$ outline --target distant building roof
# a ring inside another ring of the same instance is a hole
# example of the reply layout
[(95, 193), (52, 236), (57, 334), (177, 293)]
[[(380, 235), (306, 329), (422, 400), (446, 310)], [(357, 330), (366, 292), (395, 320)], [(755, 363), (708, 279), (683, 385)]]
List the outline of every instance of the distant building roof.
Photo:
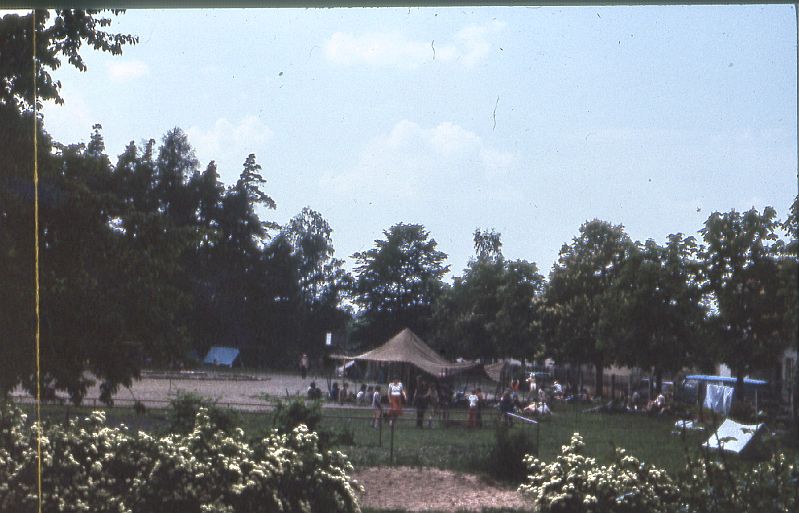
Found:
[[(729, 384), (736, 384), (736, 377), (730, 377), (707, 375), (687, 375), (684, 379), (690, 380), (694, 380), (702, 382), (722, 383)], [(744, 378), (744, 384), (751, 385), (768, 385), (767, 381), (756, 379)]]
[(212, 346), (208, 352), (203, 362), (205, 364), (231, 367), (239, 355), (239, 349), (230, 347), (216, 346)]

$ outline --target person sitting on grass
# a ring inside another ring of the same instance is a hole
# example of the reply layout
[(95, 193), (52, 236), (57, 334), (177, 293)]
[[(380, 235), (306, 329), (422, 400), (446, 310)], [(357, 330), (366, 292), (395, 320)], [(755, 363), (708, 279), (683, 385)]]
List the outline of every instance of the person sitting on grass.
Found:
[(664, 395), (662, 393), (657, 396), (655, 400), (649, 402), (645, 408), (645, 412), (652, 415), (658, 415), (662, 413), (666, 407), (666, 403)]
[(306, 393), (309, 400), (317, 400), (321, 398), (321, 390), (316, 385), (315, 381), (312, 381)]
[(555, 380), (553, 386), (552, 391), (553, 399), (556, 400), (562, 400), (564, 396), (564, 393), (562, 385), (560, 384), (558, 380)]
[(533, 401), (527, 406), (523, 409), (523, 413), (536, 417), (540, 417), (547, 416), (551, 415), (551, 411), (547, 403), (543, 402), (539, 402)]

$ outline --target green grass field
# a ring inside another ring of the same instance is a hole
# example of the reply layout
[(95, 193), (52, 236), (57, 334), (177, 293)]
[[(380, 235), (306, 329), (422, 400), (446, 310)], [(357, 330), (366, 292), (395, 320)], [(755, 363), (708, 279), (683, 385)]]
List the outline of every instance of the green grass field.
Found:
[[(371, 428), (371, 410), (367, 408), (324, 408), (321, 429), (334, 433), (335, 448), (348, 455), (356, 468), (387, 465), (426, 466), (483, 474), (487, 473), (485, 464), (495, 443), (496, 410), (488, 408), (483, 411), (483, 428), (465, 428), (466, 411), (454, 409), (450, 414), (456, 425), (445, 428), (436, 420), (431, 428), (418, 429), (415, 425), (415, 412), (407, 411), (395, 425), (393, 435), (393, 459), (391, 448), (391, 429), (387, 422), (383, 423), (382, 431)], [(560, 404), (555, 405), (552, 417), (544, 420), (537, 427), (515, 422), (512, 429), (534, 440), (538, 437), (539, 457), (546, 461), (556, 458), (573, 433), (578, 432), (583, 436), (588, 454), (604, 465), (612, 460), (615, 447), (621, 447), (641, 460), (675, 473), (684, 467), (687, 454), (698, 455), (698, 446), (709, 436), (704, 433), (671, 434), (676, 419), (669, 417), (649, 417), (644, 415), (584, 413), (585, 405)], [(150, 410), (139, 416), (130, 407), (105, 408), (108, 423), (113, 426), (124, 424), (134, 430), (142, 430), (154, 434), (167, 433), (172, 413), (168, 409)], [(272, 413), (237, 412), (237, 421), (250, 439), (269, 433), (273, 424)], [(85, 416), (95, 408), (47, 404), (41, 410), (46, 422), (62, 422), (68, 417)], [(796, 440), (788, 435), (777, 439), (778, 446), (793, 460), (799, 461)], [(482, 513), (508, 513), (516, 510), (487, 508)], [(33, 416), (33, 405), (22, 405), (23, 409)], [(404, 513), (404, 510), (380, 511), (380, 513)], [(376, 510), (365, 509), (364, 513), (377, 513)]]
[[(674, 472), (684, 466), (686, 449), (695, 453), (697, 446), (708, 436), (701, 433), (689, 433), (684, 437), (671, 434), (675, 420), (671, 418), (646, 417), (642, 415), (583, 413), (584, 405), (557, 404), (552, 416), (539, 424), (539, 458), (549, 461), (559, 454), (562, 445), (566, 444), (573, 433), (578, 432), (584, 437), (588, 454), (597, 458), (601, 464), (610, 462), (615, 447), (621, 447), (640, 459)], [(396, 423), (394, 431), (393, 465), (428, 466), (469, 471), (478, 468), (494, 444), (495, 413), (491, 408), (483, 412), (483, 427), (472, 429), (459, 425), (443, 428), (437, 420), (431, 428), (415, 428), (415, 414), (410, 410)], [(344, 434), (336, 448), (348, 455), (356, 466), (391, 465), (391, 432), (388, 423), (384, 422), (382, 432), (371, 427), (371, 411), (367, 408), (323, 409), (322, 427), (337, 434)], [(124, 424), (132, 429), (158, 433), (165, 432), (169, 425), (169, 410), (149, 410), (143, 415), (137, 415), (129, 408), (116, 407), (105, 410), (109, 423), (113, 425)], [(271, 414), (239, 412), (240, 423), (249, 437), (261, 436), (272, 428)], [(86, 415), (91, 409), (46, 404), (42, 409), (45, 420), (63, 421), (66, 416)], [(537, 428), (516, 422), (513, 429), (524, 432), (534, 441)], [(452, 410), (451, 419), (465, 422), (465, 410)], [(796, 456), (796, 444), (789, 441), (784, 444), (786, 453)], [(32, 406), (24, 407), (32, 414)]]

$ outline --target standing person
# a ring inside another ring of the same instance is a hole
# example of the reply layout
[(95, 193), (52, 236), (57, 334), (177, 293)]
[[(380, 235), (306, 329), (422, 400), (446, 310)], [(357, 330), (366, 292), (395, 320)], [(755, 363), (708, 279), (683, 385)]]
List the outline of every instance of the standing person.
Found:
[(499, 406), (499, 410), (502, 417), (503, 424), (508, 426), (512, 425), (512, 418), (506, 414), (514, 412), (514, 400), (512, 397), (512, 392), (510, 389), (506, 389), (503, 394), (500, 401)]
[(403, 385), (397, 376), (392, 381), (388, 386), (389, 394), (389, 402), (390, 406), (389, 410), (390, 422), (393, 423), (394, 419), (402, 414), (402, 404), (403, 400), (407, 402), (407, 398)]
[(356, 402), (359, 406), (360, 405), (364, 404), (367, 399), (366, 395), (367, 393), (367, 386), (364, 382), (360, 388), (356, 396)]
[(414, 392), (414, 397), (413, 401), (416, 408), (417, 419), (416, 424), (417, 428), (423, 428), (424, 416), (428, 406), (430, 395), (430, 390), (425, 381), (418, 379), (416, 389)]
[(379, 427), (379, 422), (381, 422), (383, 409), (381, 399), (380, 386), (376, 386), (372, 395), (372, 404), (373, 412), (372, 427), (376, 429)]
[(349, 396), (348, 383), (344, 382), (342, 387), (339, 392), (339, 395), (338, 400), (340, 405), (341, 405), (345, 402), (349, 402)]
[(306, 378), (307, 372), (309, 368), (309, 358), (307, 354), (303, 353), (301, 356), (299, 365), (302, 379), (304, 380)]
[(468, 404), (468, 408), (467, 427), (471, 428), (476, 427), (477, 423), (477, 416), (479, 401), (479, 397), (474, 389), (467, 397)]
[(535, 374), (532, 371), (529, 376), (526, 381), (527, 381), (529, 389), (528, 390), (528, 395), (526, 399), (528, 401), (536, 400), (535, 399), (537, 396), (537, 390)]

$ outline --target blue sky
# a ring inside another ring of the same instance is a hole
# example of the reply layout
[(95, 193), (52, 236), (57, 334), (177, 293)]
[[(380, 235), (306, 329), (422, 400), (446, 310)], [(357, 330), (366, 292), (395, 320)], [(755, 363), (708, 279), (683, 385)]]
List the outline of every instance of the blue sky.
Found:
[(331, 225), (338, 258), (372, 247), (385, 229), (398, 222), (422, 223), (450, 257), (453, 274), (458, 276), (472, 254), (472, 233), (477, 226), (502, 232), (505, 256), (533, 261), (548, 274), (562, 244), (571, 241), (584, 221), (597, 218), (624, 225), (632, 239), (664, 241), (669, 232), (694, 235), (711, 212), (773, 205), (783, 217), (797, 191), (795, 14), (791, 5), (782, 6), (342, 9), (222, 10), (131, 10), (116, 18), (110, 29), (138, 35), (141, 42), (118, 57), (84, 51), (89, 70), (82, 74), (65, 65), (55, 73), (63, 83), (64, 106), (46, 105), (44, 127), (62, 143), (87, 141), (93, 123), (102, 123), (108, 153), (116, 157), (130, 140), (158, 139), (176, 125), (187, 132), (203, 167), (213, 158), (226, 184), (235, 183), (247, 154), (255, 153), (278, 209), (262, 215), (283, 225), (306, 205), (322, 213)]

